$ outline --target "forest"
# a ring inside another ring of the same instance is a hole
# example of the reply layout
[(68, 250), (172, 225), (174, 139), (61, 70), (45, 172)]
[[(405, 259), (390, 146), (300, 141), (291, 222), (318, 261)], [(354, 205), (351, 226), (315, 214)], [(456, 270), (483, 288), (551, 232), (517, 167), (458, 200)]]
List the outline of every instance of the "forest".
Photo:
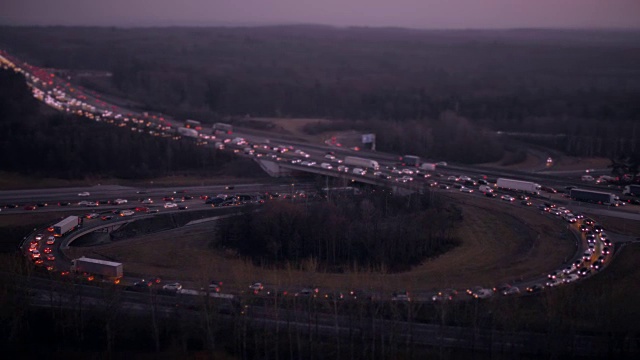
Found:
[[(58, 69), (107, 71), (113, 76), (96, 78), (79, 76), (74, 79), (88, 87), (136, 101), (143, 108), (211, 123), (227, 117), (303, 117), (336, 119), (358, 124), (377, 132), (381, 150), (405, 150), (426, 157), (447, 155), (445, 159), (471, 163), (497, 161), (503, 154), (505, 144), (494, 136), (496, 131), (516, 133), (523, 140), (557, 149), (576, 156), (638, 157), (640, 132), (637, 124), (640, 117), (640, 32), (617, 30), (545, 30), (541, 29), (432, 31), (389, 28), (341, 28), (302, 25), (257, 27), (84, 28), (66, 27), (1, 27), (0, 47), (36, 65)], [(447, 129), (441, 129), (450, 117), (458, 120)], [(537, 134), (560, 136), (548, 139)]]
[(218, 222), (214, 246), (219, 249), (235, 249), (240, 256), (250, 259), (254, 264), (280, 268), (290, 265), (297, 269), (312, 265), (313, 270), (335, 272), (356, 271), (360, 269), (377, 269), (391, 272), (406, 271), (426, 258), (436, 256), (459, 244), (460, 240), (453, 235), (456, 228), (462, 221), (462, 211), (451, 203), (442, 202), (436, 194), (424, 194), (407, 197), (393, 196), (390, 191), (378, 191), (364, 196), (352, 198), (340, 198), (325, 202), (306, 204), (298, 204), (280, 201), (266, 203), (262, 212), (248, 211), (242, 216), (230, 218)]
[(82, 117), (58, 112), (43, 105), (32, 96), (22, 76), (8, 71), (0, 70), (0, 151), (3, 155), (0, 159), (0, 169), (30, 176), (68, 179), (101, 178), (142, 179), (181, 174), (196, 174), (212, 176), (223, 173), (238, 176), (252, 176), (263, 173), (251, 162), (244, 162), (232, 154), (216, 151), (209, 147), (197, 146), (194, 142), (176, 141), (169, 138), (154, 137), (145, 133), (134, 132), (128, 127), (117, 127), (111, 124), (92, 121)]

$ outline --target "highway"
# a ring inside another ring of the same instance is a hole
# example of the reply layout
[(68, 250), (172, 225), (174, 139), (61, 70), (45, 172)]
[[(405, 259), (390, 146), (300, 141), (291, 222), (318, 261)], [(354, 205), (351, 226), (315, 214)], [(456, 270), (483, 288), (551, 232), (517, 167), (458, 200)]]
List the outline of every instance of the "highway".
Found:
[[(225, 143), (225, 150), (258, 161), (268, 161), (292, 174), (312, 174), (341, 179), (342, 184), (361, 183), (391, 187), (397, 191), (420, 192), (428, 190), (446, 193), (458, 190), (453, 187), (461, 182), (449, 178), (464, 175), (478, 179), (482, 177), (491, 180), (500, 177), (511, 177), (560, 188), (571, 185), (591, 189), (607, 190), (619, 194), (621, 189), (581, 182), (578, 178), (531, 172), (510, 171), (456, 164), (438, 167), (436, 171), (410, 173), (399, 165), (398, 155), (332, 146), (325, 144), (313, 144), (250, 130), (212, 138), (211, 128), (200, 132), (207, 136), (204, 145), (213, 147), (215, 142)], [(252, 193), (284, 193), (298, 191), (312, 192), (316, 189), (311, 183), (303, 181), (293, 186), (289, 183), (273, 184), (233, 184), (193, 187), (151, 187), (139, 188), (111, 185), (98, 185), (86, 187), (0, 191), (0, 203), (5, 204), (0, 215), (68, 211), (81, 216), (95, 212), (101, 216), (111, 214), (113, 210), (133, 209), (142, 206), (141, 200), (150, 199), (154, 202), (143, 206), (162, 214), (181, 211), (211, 209), (200, 196), (205, 195)], [(144, 114), (106, 103), (97, 95), (76, 87), (55, 76), (51, 77), (40, 69), (24, 65), (16, 67), (26, 74), (35, 96), (58, 110), (70, 112), (93, 119), (165, 135), (172, 129), (182, 126), (183, 122), (166, 116)], [(370, 323), (379, 332), (396, 331), (412, 338), (406, 340), (424, 345), (437, 345), (485, 349), (495, 346), (511, 346), (525, 352), (531, 348), (539, 348), (545, 344), (544, 338), (535, 334), (521, 334), (517, 336), (494, 331), (478, 333), (476, 329), (448, 327), (381, 320)], [(640, 211), (636, 205), (618, 209), (589, 204), (576, 203), (556, 195), (532, 197), (532, 211), (548, 200), (575, 210), (640, 221)], [(310, 326), (299, 318), (309, 315), (280, 309), (276, 319), (270, 318), (274, 314), (258, 307), (252, 311), (251, 317), (257, 326), (276, 327), (286, 325), (303, 328)], [(341, 160), (348, 156), (356, 156), (379, 161), (380, 169), (360, 175), (337, 170), (341, 163), (325, 158), (330, 153)], [(326, 315), (316, 318), (315, 334), (343, 336), (355, 326), (351, 319)], [(50, 247), (57, 260), (44, 262), (52, 267), (52, 272), (65, 272), (70, 264), (60, 249), (77, 234), (73, 232), (65, 237), (59, 238), (51, 247), (39, 241), (36, 248), (44, 254), (44, 249)], [(144, 212), (127, 218), (114, 214), (110, 219), (86, 219), (79, 234), (155, 215)], [(567, 254), (573, 263), (590, 247), (586, 236), (578, 229), (584, 220), (567, 225), (558, 217), (559, 225), (566, 226), (575, 237), (578, 245), (575, 254)], [(589, 269), (601, 254), (607, 266), (614, 254), (604, 254), (604, 241), (597, 234), (591, 256), (580, 265)], [(143, 311), (148, 300), (141, 293), (125, 292), (124, 304), (129, 304), (129, 312)], [(596, 339), (576, 338), (577, 348), (592, 351), (602, 351), (606, 348)], [(29, 246), (36, 234), (48, 235), (47, 229), (36, 229), (24, 239), (22, 250), (26, 256), (30, 256)], [(431, 302), (436, 291), (422, 291), (412, 295), (411, 303)], [(177, 198), (187, 196), (194, 197), (178, 202), (187, 209), (165, 208), (168, 195)], [(547, 284), (547, 278), (524, 279), (518, 285), (522, 291), (534, 284)], [(175, 297), (158, 297), (164, 301), (162, 311), (169, 315), (175, 308)], [(81, 286), (89, 298), (99, 299), (92, 286)], [(628, 238), (610, 234), (612, 243), (633, 241)], [(474, 191), (462, 196), (485, 197), (475, 186)], [(467, 301), (472, 299), (459, 288), (460, 295), (455, 299)], [(127, 203), (115, 205), (107, 202), (116, 199), (126, 199)], [(389, 294), (372, 294), (374, 298), (389, 300)], [(60, 293), (59, 302), (70, 302), (64, 293)], [(561, 277), (577, 272), (581, 266), (577, 266)], [(78, 205), (82, 201), (89, 201), (98, 206)], [(243, 138), (247, 143), (234, 144), (234, 139)], [(440, 189), (437, 185), (448, 184), (452, 189)], [(322, 162), (332, 164), (331, 169), (321, 167)], [(6, 66), (9, 57), (4, 54), (2, 65)], [(26, 210), (26, 205), (35, 205), (35, 210)], [(507, 191), (501, 191), (500, 195), (517, 194)], [(246, 148), (254, 149), (254, 153), (245, 153)], [(78, 196), (83, 192), (88, 192), (90, 196)], [(38, 280), (30, 279), (36, 288)], [(316, 164), (303, 165), (303, 160)], [(35, 303), (45, 298), (36, 296)], [(53, 101), (57, 98), (65, 98), (65, 101)], [(14, 59), (10, 63), (16, 65), (18, 60)], [(518, 200), (512, 206), (521, 206)], [(594, 271), (580, 278), (589, 277)], [(498, 198), (486, 201), (502, 201)], [(126, 279), (128, 285), (134, 279)], [(293, 293), (298, 289), (287, 289)], [(246, 294), (234, 293), (239, 297)]]

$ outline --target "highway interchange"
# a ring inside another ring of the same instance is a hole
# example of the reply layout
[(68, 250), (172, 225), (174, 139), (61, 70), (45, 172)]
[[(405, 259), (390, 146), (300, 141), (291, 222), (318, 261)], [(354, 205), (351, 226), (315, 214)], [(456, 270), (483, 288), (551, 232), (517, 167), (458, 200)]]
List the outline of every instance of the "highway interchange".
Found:
[[(214, 147), (216, 142), (224, 144), (224, 151), (231, 151), (240, 156), (278, 164), (294, 177), (298, 174), (311, 173), (342, 179), (343, 187), (355, 182), (390, 186), (399, 190), (415, 191), (462, 192), (456, 187), (462, 174), (475, 179), (487, 179), (490, 183), (500, 176), (538, 182), (543, 185), (563, 189), (566, 185), (600, 189), (604, 188), (579, 181), (581, 172), (559, 176), (530, 172), (508, 171), (451, 164), (440, 166), (436, 170), (415, 174), (399, 165), (399, 155), (320, 144), (312, 144), (278, 135), (249, 130), (242, 132), (237, 130), (232, 134), (213, 134), (212, 129), (203, 129), (199, 141), (201, 145)], [(68, 211), (84, 217), (83, 233), (148, 216), (173, 212), (212, 209), (201, 196), (272, 193), (295, 195), (302, 191), (309, 194), (315, 190), (312, 184), (302, 180), (293, 184), (231, 184), (196, 187), (149, 187), (141, 188), (107, 185), (89, 187), (0, 191), (0, 203), (5, 205), (0, 214), (28, 214), (32, 212), (53, 212)], [(183, 122), (166, 116), (136, 113), (117, 105), (109, 104), (100, 99), (100, 95), (86, 91), (38, 68), (20, 62), (1, 52), (3, 66), (25, 73), (36, 98), (59, 110), (70, 112), (98, 121), (103, 121), (159, 136), (174, 137), (168, 129), (181, 126)], [(559, 226), (567, 226), (575, 236), (578, 246), (575, 254), (569, 254), (568, 268), (559, 269), (558, 278), (576, 279), (570, 276), (583, 267), (590, 271), (584, 277), (596, 271), (590, 268), (600, 256), (604, 257), (604, 267), (610, 263), (614, 254), (613, 245), (608, 245), (609, 253), (603, 252), (606, 244), (601, 232), (595, 233), (592, 241), (580, 227), (586, 219), (581, 219), (574, 223), (565, 223), (560, 214), (554, 215), (550, 210), (544, 210), (550, 217), (557, 217)], [(545, 203), (553, 203), (572, 210), (619, 217), (635, 221), (640, 220), (638, 207), (629, 205), (615, 209), (573, 202), (557, 194), (544, 194), (532, 198), (530, 206), (521, 204), (521, 199), (510, 201), (501, 200), (500, 196), (490, 199), (475, 186), (465, 185), (474, 192), (465, 192), (464, 196), (484, 197), (488, 201), (505, 201), (514, 206), (528, 206), (535, 212)], [(44, 249), (50, 247), (56, 260), (43, 262), (44, 266), (51, 265), (53, 271), (64, 272), (70, 265), (60, 247), (67, 246), (76, 235), (72, 232), (49, 247), (43, 239), (36, 246), (44, 256)], [(346, 156), (357, 156), (377, 160), (382, 168), (377, 172), (371, 171), (364, 175), (355, 175), (348, 171), (339, 171), (340, 161)], [(519, 291), (524, 294), (528, 288), (535, 284), (554, 286), (564, 284), (551, 278), (535, 278), (518, 283)], [(412, 301), (447, 300), (436, 290), (431, 289), (411, 296)], [(21, 251), (30, 258), (29, 246), (37, 234), (48, 236), (47, 229), (36, 229), (23, 239)], [(193, 196), (180, 202), (185, 208), (167, 208), (168, 196), (178, 197)], [(614, 244), (632, 241), (637, 239), (608, 232), (608, 240)], [(132, 209), (135, 215), (124, 217), (112, 211)], [(467, 296), (464, 289), (458, 289), (456, 299), (463, 299)], [(393, 299), (390, 294), (374, 294), (377, 298), (385, 300)], [(134, 210), (139, 207), (158, 209), (157, 213)], [(117, 199), (126, 199), (127, 203), (115, 205), (108, 202)], [(77, 205), (82, 201), (89, 201), (98, 206)], [(89, 213), (98, 213), (98, 217), (91, 219), (85, 217)], [(588, 256), (584, 255), (591, 243), (593, 247)], [(89, 197), (78, 197), (82, 192), (89, 192)], [(151, 199), (154, 203), (142, 204), (144, 199)], [(580, 265), (570, 266), (578, 259), (582, 260)], [(288, 289), (293, 295), (301, 289)], [(125, 283), (131, 283), (136, 279), (126, 279)], [(235, 288), (245, 288), (247, 284), (241, 284)], [(212, 210), (212, 219), (219, 214)], [(350, 289), (339, 289), (346, 294)], [(620, 191), (612, 187), (611, 192)], [(64, 102), (56, 100), (66, 98)]]

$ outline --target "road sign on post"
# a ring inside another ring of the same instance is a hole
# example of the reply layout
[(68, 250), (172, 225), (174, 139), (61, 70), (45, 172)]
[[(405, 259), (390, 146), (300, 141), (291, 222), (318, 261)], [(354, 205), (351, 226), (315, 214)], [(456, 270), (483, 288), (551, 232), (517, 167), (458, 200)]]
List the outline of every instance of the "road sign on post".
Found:
[(371, 144), (371, 150), (375, 150), (375, 134), (363, 134), (362, 137), (362, 144)]

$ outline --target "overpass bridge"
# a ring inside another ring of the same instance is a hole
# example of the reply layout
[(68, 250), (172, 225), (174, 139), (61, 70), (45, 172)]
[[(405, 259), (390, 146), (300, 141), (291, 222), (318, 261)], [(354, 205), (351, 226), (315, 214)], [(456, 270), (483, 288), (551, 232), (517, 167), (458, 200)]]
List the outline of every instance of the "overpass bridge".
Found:
[(303, 173), (312, 174), (330, 177), (338, 179), (342, 179), (345, 185), (351, 183), (356, 182), (389, 188), (396, 194), (401, 195), (406, 195), (417, 192), (422, 193), (426, 185), (421, 182), (410, 182), (404, 183), (392, 181), (374, 177), (369, 175), (358, 175), (345, 172), (339, 172), (335, 170), (326, 169), (315, 166), (308, 166), (293, 164), (258, 158), (254, 158), (261, 168), (272, 177), (277, 177), (292, 176), (296, 173)]

